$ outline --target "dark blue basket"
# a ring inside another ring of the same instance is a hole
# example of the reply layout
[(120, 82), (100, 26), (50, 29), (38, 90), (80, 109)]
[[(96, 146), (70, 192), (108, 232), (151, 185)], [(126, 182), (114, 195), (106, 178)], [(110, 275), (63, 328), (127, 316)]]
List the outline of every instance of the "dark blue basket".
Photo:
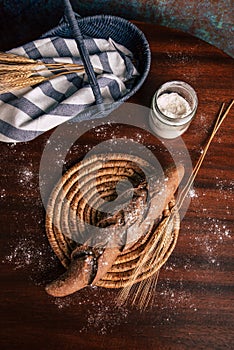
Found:
[(102, 105), (102, 99), (96, 77), (89, 59), (87, 51), (82, 38), (88, 37), (108, 39), (110, 37), (119, 44), (123, 45), (131, 51), (137, 63), (136, 65), (139, 75), (136, 79), (133, 88), (125, 95), (108, 107), (105, 106), (104, 110), (113, 110), (130, 97), (141, 87), (147, 76), (150, 68), (151, 56), (149, 45), (142, 31), (129, 21), (119, 17), (108, 15), (99, 15), (82, 18), (73, 12), (69, 1), (65, 0), (65, 14), (64, 18), (59, 25), (55, 27), (43, 35), (42, 38), (54, 36), (58, 36), (75, 39), (81, 55), (87, 75), (95, 97), (97, 105)]

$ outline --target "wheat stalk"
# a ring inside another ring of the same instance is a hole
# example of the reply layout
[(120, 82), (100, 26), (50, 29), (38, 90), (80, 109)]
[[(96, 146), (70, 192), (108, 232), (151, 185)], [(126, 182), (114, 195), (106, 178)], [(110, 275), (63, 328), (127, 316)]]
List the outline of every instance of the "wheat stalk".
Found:
[(11, 72), (0, 75), (0, 93), (5, 93), (19, 89), (31, 86), (34, 86), (43, 82), (45, 82), (53, 79), (63, 75), (67, 75), (69, 73), (76, 73), (83, 74), (85, 70), (78, 69), (76, 70), (70, 70), (51, 75), (52, 76), (46, 77), (39, 75), (35, 75), (35, 72), (26, 71), (24, 72), (19, 72), (11, 71)]
[(129, 285), (121, 290), (117, 301), (120, 305), (124, 304), (129, 297), (132, 304), (137, 304), (142, 311), (146, 308), (150, 301), (157, 282), (160, 269), (156, 272), (155, 276), (150, 277), (148, 281), (142, 281), (139, 285), (134, 288), (134, 297), (129, 296), (133, 286), (138, 276), (145, 268), (145, 264), (157, 264), (158, 259), (166, 254), (169, 247), (171, 252), (176, 245), (177, 237), (171, 236), (172, 230), (173, 220), (176, 213), (182, 206), (185, 199), (192, 185), (201, 166), (213, 139), (219, 129), (230, 111), (234, 103), (233, 99), (224, 113), (225, 104), (223, 103), (212, 132), (201, 155), (198, 160), (184, 188), (181, 192), (177, 200), (175, 205), (172, 209), (170, 215), (164, 220), (162, 225), (157, 232), (157, 237), (151, 237), (144, 250), (144, 253), (138, 263), (133, 274)]
[(32, 59), (27, 57), (10, 53), (0, 52), (0, 65), (5, 64), (9, 66), (9, 67), (18, 66), (24, 66), (31, 67), (35, 65), (39, 66), (44, 65), (44, 66), (53, 67), (53, 66), (57, 67), (61, 66), (62, 68), (66, 66), (67, 67), (76, 67), (79, 65), (72, 63), (63, 63), (59, 62), (51, 63), (45, 63), (41, 61)]
[(38, 77), (29, 77), (25, 80), (19, 79), (14, 80), (14, 83), (10, 82), (8, 83), (6, 82), (2, 85), (0, 80), (0, 92), (3, 93), (7, 93), (7, 92), (15, 90), (24, 88), (29, 86), (33, 86), (40, 83), (44, 82), (47, 79), (41, 76), (36, 76)]
[[(12, 90), (24, 88), (29, 86), (33, 86), (46, 81), (56, 78), (56, 77), (70, 73), (85, 74), (84, 66), (82, 65), (70, 63), (45, 63), (41, 61), (37, 61), (26, 57), (13, 54), (9, 53), (0, 52), (0, 93), (4, 93), (8, 92)], [(46, 77), (41, 75), (43, 73), (48, 73), (51, 75)]]
[(49, 64), (38, 61), (38, 62), (28, 65), (30, 64), (1, 64), (0, 62), (0, 74), (10, 71), (28, 71), (29, 69), (36, 72), (49, 70), (52, 72), (58, 70), (67, 69), (65, 70), (74, 69), (79, 69), (83, 70), (83, 65), (74, 64), (68, 63), (62, 63), (64, 64), (58, 63), (53, 63)]
[(10, 53), (2, 52), (0, 52), (0, 63), (15, 64), (22, 64), (20, 63), (28, 64), (35, 63), (35, 60), (31, 59), (27, 57), (14, 54)]

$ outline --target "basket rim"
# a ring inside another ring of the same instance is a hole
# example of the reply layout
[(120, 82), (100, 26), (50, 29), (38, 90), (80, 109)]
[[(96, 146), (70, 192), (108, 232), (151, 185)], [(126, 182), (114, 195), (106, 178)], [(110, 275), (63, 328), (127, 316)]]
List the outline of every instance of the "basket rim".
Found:
[[(151, 52), (149, 44), (142, 30), (138, 28), (135, 24), (124, 18), (117, 16), (105, 14), (100, 14), (91, 16), (81, 17), (76, 13), (74, 14), (78, 16), (77, 20), (81, 25), (88, 23), (93, 20), (114, 20), (127, 26), (136, 33), (137, 33), (144, 49), (144, 70), (141, 74), (139, 79), (137, 79), (136, 83), (130, 91), (125, 95), (115, 102), (122, 103), (124, 102), (136, 93), (140, 89), (148, 75), (150, 70), (151, 64)], [(59, 24), (51, 29), (40, 36), (40, 38), (45, 38), (50, 36), (55, 35), (55, 31), (67, 28), (69, 27), (69, 25), (63, 16)]]

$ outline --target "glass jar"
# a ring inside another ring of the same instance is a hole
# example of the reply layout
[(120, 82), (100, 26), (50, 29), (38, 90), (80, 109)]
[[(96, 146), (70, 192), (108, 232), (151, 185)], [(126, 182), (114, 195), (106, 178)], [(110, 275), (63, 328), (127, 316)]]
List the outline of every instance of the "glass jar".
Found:
[(196, 93), (192, 87), (188, 84), (182, 81), (169, 81), (161, 86), (156, 92), (152, 99), (151, 110), (149, 120), (150, 126), (154, 133), (160, 137), (164, 138), (169, 139), (175, 138), (181, 135), (186, 131), (195, 115), (198, 105), (198, 101)]

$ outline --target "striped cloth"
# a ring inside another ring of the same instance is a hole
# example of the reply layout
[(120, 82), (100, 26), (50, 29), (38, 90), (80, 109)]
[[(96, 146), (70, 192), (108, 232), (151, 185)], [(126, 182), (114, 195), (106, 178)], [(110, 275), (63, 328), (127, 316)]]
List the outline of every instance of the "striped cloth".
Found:
[[(0, 94), (0, 141), (9, 142), (19, 142), (28, 141), (33, 139), (44, 132), (64, 122), (76, 117), (76, 120), (84, 120), (95, 118), (95, 114), (85, 112), (86, 108), (95, 105), (95, 99), (85, 73), (81, 76), (76, 73), (70, 73), (64, 76), (60, 76), (35, 86)], [(134, 80), (138, 73), (132, 62), (132, 54), (128, 49), (114, 42), (111, 38), (108, 40), (103, 39), (87, 38), (84, 41), (89, 53), (91, 62), (95, 69), (98, 73), (97, 78), (105, 104), (112, 104), (126, 94), (133, 86)], [(9, 52), (28, 57), (48, 63), (57, 62), (64, 62), (82, 64), (77, 46), (74, 39), (55, 37), (50, 37), (34, 41), (9, 51)]]

